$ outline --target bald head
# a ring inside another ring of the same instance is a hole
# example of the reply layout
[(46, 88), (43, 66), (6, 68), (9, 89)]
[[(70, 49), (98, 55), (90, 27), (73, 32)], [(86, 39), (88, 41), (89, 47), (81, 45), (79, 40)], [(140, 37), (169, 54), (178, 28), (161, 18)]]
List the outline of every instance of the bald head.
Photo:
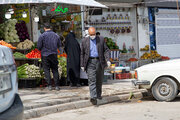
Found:
[(94, 27), (90, 27), (88, 30), (90, 36), (95, 36), (96, 34), (96, 29)]

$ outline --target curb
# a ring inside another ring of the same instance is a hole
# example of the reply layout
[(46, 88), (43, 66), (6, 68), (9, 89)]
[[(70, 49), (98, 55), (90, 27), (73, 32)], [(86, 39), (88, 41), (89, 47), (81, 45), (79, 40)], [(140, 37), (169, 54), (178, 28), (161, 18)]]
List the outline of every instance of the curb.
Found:
[[(76, 109), (83, 108), (91, 106), (93, 106), (91, 102), (88, 100), (81, 100), (79, 101), (67, 103), (56, 105), (43, 107), (29, 110), (26, 110), (24, 113), (24, 119), (28, 119), (32, 118), (39, 117), (50, 114), (58, 112), (63, 112), (61, 111)], [(98, 100), (98, 105), (101, 105), (114, 102), (120, 101), (124, 101), (129, 99), (130, 95), (128, 94), (124, 94), (122, 95), (118, 95), (103, 97), (103, 99), (102, 100)], [(143, 91), (144, 92), (133, 92), (133, 97), (136, 99), (142, 99), (147, 92)]]
[[(34, 109), (42, 107), (53, 106), (54, 105), (63, 104), (67, 103), (72, 102), (83, 100), (86, 100), (90, 98), (87, 97), (72, 97), (74, 98), (69, 98), (62, 100), (61, 99), (57, 100), (50, 101), (42, 103), (34, 104), (30, 105), (32, 104), (28, 105), (25, 105), (24, 108), (25, 111), (28, 110)], [(146, 92), (146, 90), (144, 89), (138, 90), (140, 89), (136, 89), (131, 91), (130, 90), (124, 91), (114, 94), (104, 96), (102, 97), (113, 96), (126, 94), (129, 94), (130, 92), (134, 92), (132, 93), (137, 92)]]

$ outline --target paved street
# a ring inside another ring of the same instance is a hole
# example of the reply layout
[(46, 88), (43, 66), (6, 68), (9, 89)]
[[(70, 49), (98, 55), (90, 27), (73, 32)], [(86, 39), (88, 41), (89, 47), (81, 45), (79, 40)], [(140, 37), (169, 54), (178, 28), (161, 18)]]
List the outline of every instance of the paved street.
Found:
[(180, 109), (180, 95), (179, 98), (176, 98), (175, 101), (171, 102), (158, 102), (154, 100), (151, 98), (147, 100), (138, 101), (136, 100), (130, 103), (125, 103), (119, 102), (111, 104), (104, 105), (97, 107), (90, 107), (81, 109), (66, 111), (59, 113), (52, 114), (38, 118), (32, 119), (29, 120), (180, 120), (179, 107)]

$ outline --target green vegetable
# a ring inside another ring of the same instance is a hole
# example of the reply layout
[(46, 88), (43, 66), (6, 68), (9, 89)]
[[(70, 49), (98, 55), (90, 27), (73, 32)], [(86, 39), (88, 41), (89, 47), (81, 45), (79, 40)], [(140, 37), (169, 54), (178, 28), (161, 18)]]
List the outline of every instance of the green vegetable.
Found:
[(119, 48), (114, 41), (110, 38), (105, 37), (105, 39), (108, 41), (106, 43), (109, 49), (119, 49)]
[(60, 57), (59, 59), (58, 57), (59, 64), (62, 68), (62, 77), (67, 77), (67, 59), (64, 57)]
[(34, 65), (25, 64), (17, 68), (18, 74), (18, 78), (41, 78), (42, 77), (40, 71), (39, 67), (38, 67)]
[(25, 58), (27, 57), (23, 54), (19, 52), (16, 52), (13, 54), (15, 58)]

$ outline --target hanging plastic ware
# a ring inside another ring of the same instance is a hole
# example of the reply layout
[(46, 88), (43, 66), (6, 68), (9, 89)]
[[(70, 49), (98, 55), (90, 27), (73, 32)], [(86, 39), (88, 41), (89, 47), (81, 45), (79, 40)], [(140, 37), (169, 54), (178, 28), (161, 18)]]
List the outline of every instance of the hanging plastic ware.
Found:
[(115, 33), (118, 34), (120, 33), (120, 30), (118, 29), (116, 29)]
[(127, 33), (130, 33), (131, 31), (131, 29), (129, 28), (127, 28)]
[(114, 34), (115, 30), (114, 32), (114, 29), (111, 29), (110, 32), (112, 34)]
[(121, 33), (125, 33), (125, 29), (123, 27), (121, 30)]

